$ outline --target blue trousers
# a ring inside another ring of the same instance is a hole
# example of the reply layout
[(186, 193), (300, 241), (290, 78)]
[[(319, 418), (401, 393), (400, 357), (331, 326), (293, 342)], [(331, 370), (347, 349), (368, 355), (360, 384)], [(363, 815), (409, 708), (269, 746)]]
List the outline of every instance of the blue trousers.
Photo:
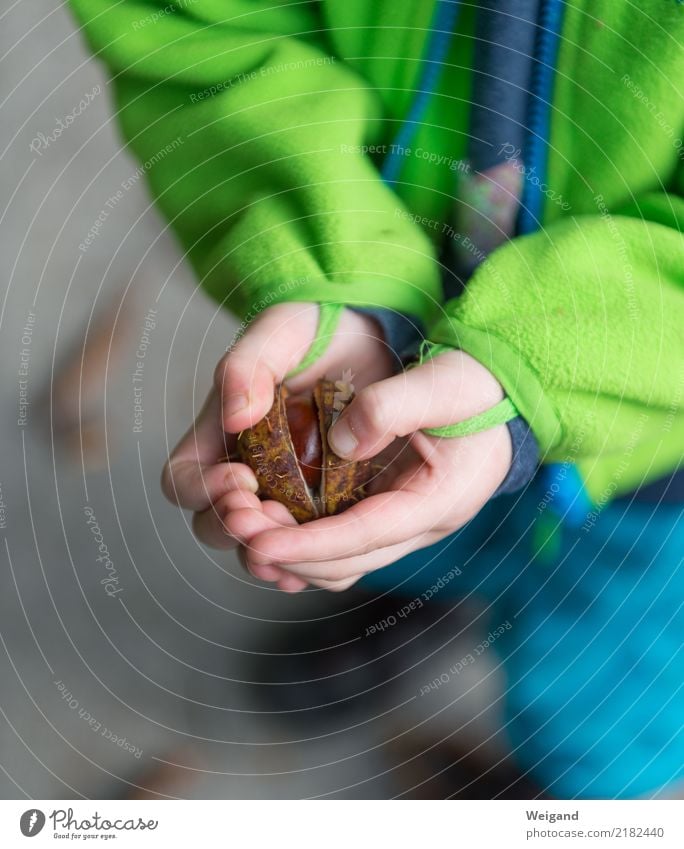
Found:
[(433, 592), (431, 604), (473, 594), (486, 602), (495, 639), (491, 645), (504, 667), (506, 682), (506, 730), (518, 765), (556, 798), (630, 798), (653, 794), (684, 779), (684, 505), (653, 505), (620, 501), (608, 505), (594, 520), (577, 527), (562, 526), (552, 557), (548, 546), (535, 554), (542, 502), (532, 486), (524, 494), (493, 499), (467, 527), (438, 544), (422, 550), (364, 579), (366, 587), (414, 596)]

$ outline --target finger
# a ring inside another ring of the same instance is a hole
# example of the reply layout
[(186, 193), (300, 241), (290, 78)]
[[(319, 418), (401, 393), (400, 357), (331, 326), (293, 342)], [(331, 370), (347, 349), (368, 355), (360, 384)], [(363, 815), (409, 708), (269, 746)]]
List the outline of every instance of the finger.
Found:
[(463, 352), (455, 351), (440, 356), (406, 372), (370, 385), (361, 390), (331, 429), (328, 439), (332, 448), (340, 457), (357, 459), (373, 457), (399, 436), (405, 436), (426, 427), (437, 427), (465, 420), (492, 407), (503, 398), (503, 389), (490, 372), (476, 360)]
[[(239, 509), (229, 513), (224, 519), (228, 532), (250, 551), (252, 547), (253, 538), (268, 530), (297, 526), (296, 521), (283, 505), (270, 501), (266, 501), (259, 504), (259, 509)], [(272, 507), (277, 504), (277, 508)]]
[[(243, 544), (240, 555), (241, 561), (249, 573), (255, 578), (268, 582), (277, 582), (286, 575), (277, 565), (265, 564), (254, 564), (251, 560), (249, 542), (252, 538), (265, 530), (296, 524), (295, 520), (283, 505), (273, 501), (266, 501), (261, 504), (261, 510), (245, 509), (236, 511), (225, 520), (227, 528), (231, 534)], [(293, 583), (302, 583), (300, 579)]]
[(341, 581), (334, 582), (328, 581), (318, 581), (314, 580), (309, 582), (309, 585), (315, 587), (315, 588), (337, 593), (345, 591), (359, 581), (364, 575), (363, 573)]
[(227, 518), (234, 513), (248, 510), (255, 513), (260, 511), (260, 502), (255, 494), (241, 490), (236, 490), (220, 497), (217, 502), (205, 510), (194, 514), (192, 524), (194, 534), (199, 540), (210, 547), (223, 550), (233, 548), (238, 544), (238, 540), (230, 531), (227, 526)]
[(173, 503), (185, 509), (196, 511), (203, 511), (207, 509), (226, 493), (236, 490), (242, 490), (254, 494), (259, 487), (252, 471), (247, 465), (235, 463), (221, 463), (207, 466), (198, 463), (194, 460), (186, 461), (170, 461), (164, 471), (162, 487), (165, 495)]
[(282, 504), (276, 501), (268, 500), (262, 503), (263, 512), (267, 517), (273, 521), (276, 526), (296, 527), (298, 524), (288, 509)]
[(445, 535), (439, 532), (429, 532), (420, 536), (412, 538), (402, 543), (377, 549), (364, 555), (325, 561), (306, 561), (295, 563), (285, 563), (280, 566), (283, 571), (297, 576), (316, 586), (327, 589), (332, 589), (334, 585), (350, 581), (357, 581), (365, 574), (390, 565), (416, 550), (429, 546)]
[[(248, 574), (252, 577), (267, 583), (275, 583), (287, 575), (279, 567), (271, 566), (252, 567), (249, 563), (248, 558), (248, 553), (244, 546), (240, 545), (237, 552), (238, 560)], [(296, 580), (301, 582), (301, 578)]]
[(253, 425), (264, 417), (273, 404), (274, 388), (302, 360), (315, 336), (319, 314), (318, 306), (310, 303), (288, 303), (274, 306), (262, 313), (250, 326), (235, 346), (219, 363), (215, 372), (214, 381), (220, 400), (223, 430), (230, 433), (237, 433)]
[(242, 488), (256, 492), (258, 485), (253, 471), (246, 465), (220, 463), (216, 462), (226, 454), (225, 436), (221, 426), (219, 397), (213, 389), (209, 394), (196, 420), (176, 446), (163, 469), (161, 483), (163, 493), (173, 503), (186, 509), (204, 510), (224, 493), (233, 489)]
[(294, 575), (283, 573), (277, 584), (278, 588), (282, 591), (292, 594), (300, 592), (308, 587), (308, 582)]
[(450, 493), (442, 512), (435, 510), (434, 498), (426, 498), (425, 493), (402, 490), (371, 496), (338, 516), (323, 518), (302, 526), (267, 530), (252, 540), (253, 562), (261, 565), (268, 564), (284, 566), (304, 562), (319, 562), (356, 557), (384, 547), (400, 544), (412, 538), (441, 529), (441, 523), (449, 524), (452, 504), (458, 500), (459, 492)]

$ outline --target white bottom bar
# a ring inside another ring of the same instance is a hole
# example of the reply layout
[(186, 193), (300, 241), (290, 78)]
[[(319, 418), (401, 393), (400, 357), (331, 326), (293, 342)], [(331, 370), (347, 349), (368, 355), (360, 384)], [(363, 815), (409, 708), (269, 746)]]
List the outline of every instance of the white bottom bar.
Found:
[(166, 847), (255, 847), (267, 849), (361, 849), (369, 847), (427, 849), (480, 846), (504, 849), (527, 846), (629, 846), (681, 849), (684, 845), (684, 801), (661, 800), (613, 802), (597, 801), (542, 803), (523, 801), (178, 801), (0, 801), (0, 847), (95, 845)]

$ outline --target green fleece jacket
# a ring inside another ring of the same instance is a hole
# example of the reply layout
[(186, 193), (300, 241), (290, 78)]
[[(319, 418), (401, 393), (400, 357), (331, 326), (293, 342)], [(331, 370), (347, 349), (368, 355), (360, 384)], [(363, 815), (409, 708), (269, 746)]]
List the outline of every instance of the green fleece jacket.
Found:
[(443, 304), (439, 252), (452, 217), (456, 182), (467, 139), (473, 12), (462, 14), (439, 85), (405, 160), (399, 184), (389, 189), (377, 170), (410, 104), (421, 70), (421, 58), (434, 3), (403, 0), (332, 0), (293, 3), (286, 0), (70, 0), (91, 47), (110, 69), (120, 123), (128, 144), (144, 164), (153, 193), (174, 228), (205, 289), (243, 319), (276, 301), (295, 300), (387, 307), (418, 316), (428, 327), (431, 340), (470, 352), (492, 370), (535, 432), (545, 462), (577, 462), (591, 496), (599, 501), (674, 470), (684, 461), (684, 5), (672, 0), (568, 0), (554, 85), (544, 227), (537, 233), (507, 242), (478, 267), (463, 296)]

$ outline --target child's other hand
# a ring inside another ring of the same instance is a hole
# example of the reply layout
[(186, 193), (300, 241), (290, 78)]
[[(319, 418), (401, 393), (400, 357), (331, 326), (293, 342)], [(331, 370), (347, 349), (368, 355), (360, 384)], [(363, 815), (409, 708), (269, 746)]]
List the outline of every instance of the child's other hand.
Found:
[(363, 389), (331, 430), (330, 442), (338, 454), (355, 459), (394, 455), (391, 465), (375, 483), (371, 495), (339, 516), (320, 519), (302, 526), (282, 522), (257, 533), (245, 535), (247, 566), (253, 573), (283, 585), (284, 575), (295, 581), (333, 590), (346, 589), (367, 573), (387, 565), (413, 551), (436, 542), (458, 530), (480, 510), (504, 480), (512, 460), (511, 440), (505, 424), (462, 438), (436, 438), (425, 435), (420, 429), (449, 425), (485, 411), (503, 399), (504, 393), (496, 378), (476, 360), (463, 352), (455, 351), (440, 356), (408, 372), (378, 382)]
[[(309, 303), (286, 303), (268, 308), (251, 324), (232, 350), (219, 361), (214, 376), (214, 385), (198, 417), (172, 453), (162, 473), (162, 489), (170, 501), (194, 512), (193, 528), (199, 540), (214, 548), (227, 549), (237, 545), (236, 537), (229, 532), (234, 525), (241, 541), (264, 529), (295, 523), (287, 510), (276, 502), (260, 502), (256, 495), (257, 483), (253, 471), (245, 464), (221, 461), (235, 445), (235, 434), (259, 421), (273, 405), (275, 387), (302, 360), (312, 343), (318, 326), (319, 306)], [(323, 374), (335, 377), (346, 369), (353, 370), (355, 384), (360, 388), (392, 374), (393, 360), (376, 323), (370, 317), (345, 309), (329, 347), (318, 361), (287, 383), (296, 393), (312, 386)], [(299, 589), (306, 585), (303, 581), (268, 568), (255, 571), (255, 575), (268, 580), (276, 574), (283, 578), (282, 589)]]

